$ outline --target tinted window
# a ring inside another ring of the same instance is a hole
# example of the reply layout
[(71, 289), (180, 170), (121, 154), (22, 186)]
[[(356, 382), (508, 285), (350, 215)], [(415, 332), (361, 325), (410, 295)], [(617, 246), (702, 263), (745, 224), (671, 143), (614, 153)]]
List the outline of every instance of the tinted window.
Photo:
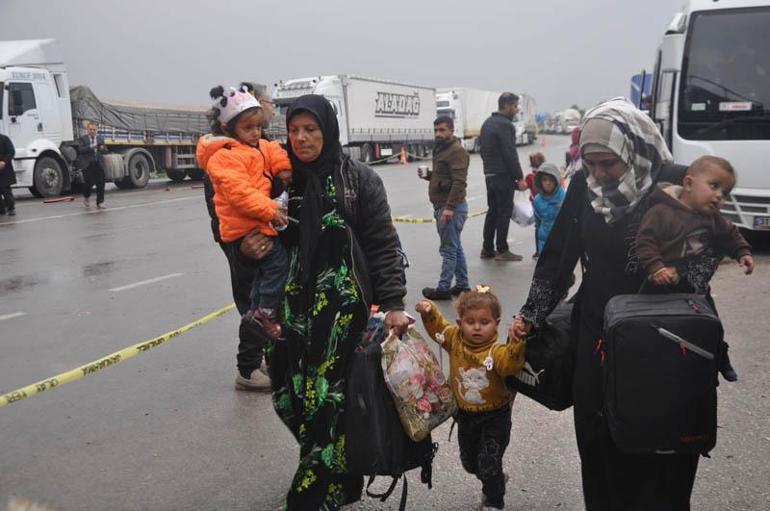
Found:
[(32, 84), (28, 83), (11, 83), (9, 86), (9, 116), (20, 116), (25, 112), (36, 108), (36, 104)]
[[(681, 84), (681, 100), (679, 104), (680, 133), (686, 138), (705, 139), (721, 139), (770, 138), (770, 123), (756, 118), (770, 115), (770, 31), (770, 8), (759, 8), (695, 13), (692, 17), (686, 45)], [(708, 126), (723, 122), (731, 120), (729, 124), (712, 129)]]

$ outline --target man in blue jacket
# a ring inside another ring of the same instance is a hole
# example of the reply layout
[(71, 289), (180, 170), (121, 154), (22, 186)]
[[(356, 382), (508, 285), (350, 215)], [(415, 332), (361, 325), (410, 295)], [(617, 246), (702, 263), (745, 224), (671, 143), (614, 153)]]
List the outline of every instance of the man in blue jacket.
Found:
[(498, 98), (498, 111), (493, 113), (482, 125), (480, 137), (480, 148), (487, 191), (488, 210), (485, 220), (483, 234), (483, 246), (480, 257), (486, 259), (493, 258), (499, 261), (521, 261), (523, 256), (510, 252), (507, 240), (507, 236), (513, 210), (513, 198), (515, 189), (526, 190), (526, 185), (519, 161), (515, 143), (515, 132), (513, 121), (518, 111), (519, 96), (506, 91)]

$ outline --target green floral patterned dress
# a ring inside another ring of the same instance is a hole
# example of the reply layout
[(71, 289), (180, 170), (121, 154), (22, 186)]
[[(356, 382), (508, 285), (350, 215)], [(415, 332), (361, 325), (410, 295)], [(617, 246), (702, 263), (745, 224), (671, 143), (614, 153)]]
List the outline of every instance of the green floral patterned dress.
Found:
[[(312, 275), (316, 275), (314, 292), (304, 289), (300, 277), (302, 272), (298, 243), (292, 243), (290, 235), (286, 237), (290, 266), (281, 313), (285, 340), (272, 343), (267, 349), (273, 387), (273, 401), (276, 412), (293, 433), (300, 446), (300, 461), (287, 496), (285, 510), (334, 510), (361, 497), (363, 478), (346, 474), (344, 421), (345, 385), (349, 358), (365, 327), (368, 312), (354, 275), (351, 257), (350, 234), (335, 204), (335, 188), (331, 176), (325, 182), (325, 204), (321, 234), (313, 260)], [(301, 199), (292, 196), (289, 213), (292, 218), (300, 218)]]

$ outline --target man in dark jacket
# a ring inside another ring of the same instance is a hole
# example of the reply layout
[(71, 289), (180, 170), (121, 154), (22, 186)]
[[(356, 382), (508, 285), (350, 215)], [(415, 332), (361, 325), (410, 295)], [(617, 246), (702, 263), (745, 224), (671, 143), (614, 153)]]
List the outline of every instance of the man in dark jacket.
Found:
[(480, 151), (483, 163), (487, 193), (488, 210), (485, 220), (483, 234), (483, 247), (481, 253), (482, 259), (493, 258), (500, 261), (520, 261), (522, 256), (510, 252), (507, 241), (507, 236), (513, 210), (513, 198), (515, 189), (526, 189), (515, 143), (515, 134), (513, 120), (518, 111), (518, 96), (506, 91), (498, 99), (498, 112), (494, 112), (482, 125), (480, 136)]
[(13, 160), (15, 153), (15, 148), (10, 138), (0, 133), (0, 215), (8, 214), (10, 216), (15, 216), (15, 204), (11, 186), (17, 183), (13, 167)]
[(87, 134), (78, 139), (78, 166), (82, 170), (84, 183), (83, 188), (84, 204), (86, 208), (90, 207), (90, 197), (92, 188), (96, 185), (96, 204), (97, 208), (103, 208), (105, 184), (105, 175), (102, 163), (102, 152), (106, 151), (103, 138), (98, 133), (97, 123), (93, 122), (88, 122), (87, 127)]
[[(440, 242), (439, 252), (442, 257), (441, 274), (437, 288), (427, 287), (422, 290), (424, 297), (433, 300), (446, 300), (469, 289), (467, 263), (461, 243), (461, 232), (468, 214), (468, 206), (466, 200), (467, 175), (469, 164), (469, 155), (454, 135), (454, 123), (451, 117), (441, 116), (434, 121), (435, 142), (433, 156), (433, 170), (426, 175), (418, 167), (418, 176), (429, 181), (429, 198), (433, 206)], [(451, 287), (454, 279), (455, 286)]]

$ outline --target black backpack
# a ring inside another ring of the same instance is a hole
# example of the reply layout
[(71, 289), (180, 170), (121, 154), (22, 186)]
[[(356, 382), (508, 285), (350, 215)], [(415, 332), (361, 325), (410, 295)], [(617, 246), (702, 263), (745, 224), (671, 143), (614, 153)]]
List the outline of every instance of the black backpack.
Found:
[[(406, 471), (421, 467), (421, 481), (432, 488), (432, 461), (437, 447), (432, 443), (430, 435), (422, 441), (414, 442), (406, 435), (391, 395), (384, 380), (381, 364), (382, 350), (378, 339), (358, 346), (352, 355), (351, 366), (346, 389), (345, 431), (346, 437), (346, 461), (348, 473), (369, 476), (366, 491), (367, 495), (385, 501), (392, 493), (399, 479), (404, 478), (400, 507), (401, 511), (406, 510), (407, 486)], [(373, 494), (369, 489), (377, 475), (393, 477), (388, 489), (383, 494)]]
[(605, 410), (612, 439), (621, 451), (629, 453), (654, 453), (669, 452), (706, 454), (715, 446), (717, 430), (717, 370), (722, 356), (723, 326), (707, 300), (703, 295), (679, 293), (675, 294), (644, 294), (615, 296), (606, 304), (604, 320), (604, 340), (606, 344), (606, 358), (604, 364), (604, 386)]

